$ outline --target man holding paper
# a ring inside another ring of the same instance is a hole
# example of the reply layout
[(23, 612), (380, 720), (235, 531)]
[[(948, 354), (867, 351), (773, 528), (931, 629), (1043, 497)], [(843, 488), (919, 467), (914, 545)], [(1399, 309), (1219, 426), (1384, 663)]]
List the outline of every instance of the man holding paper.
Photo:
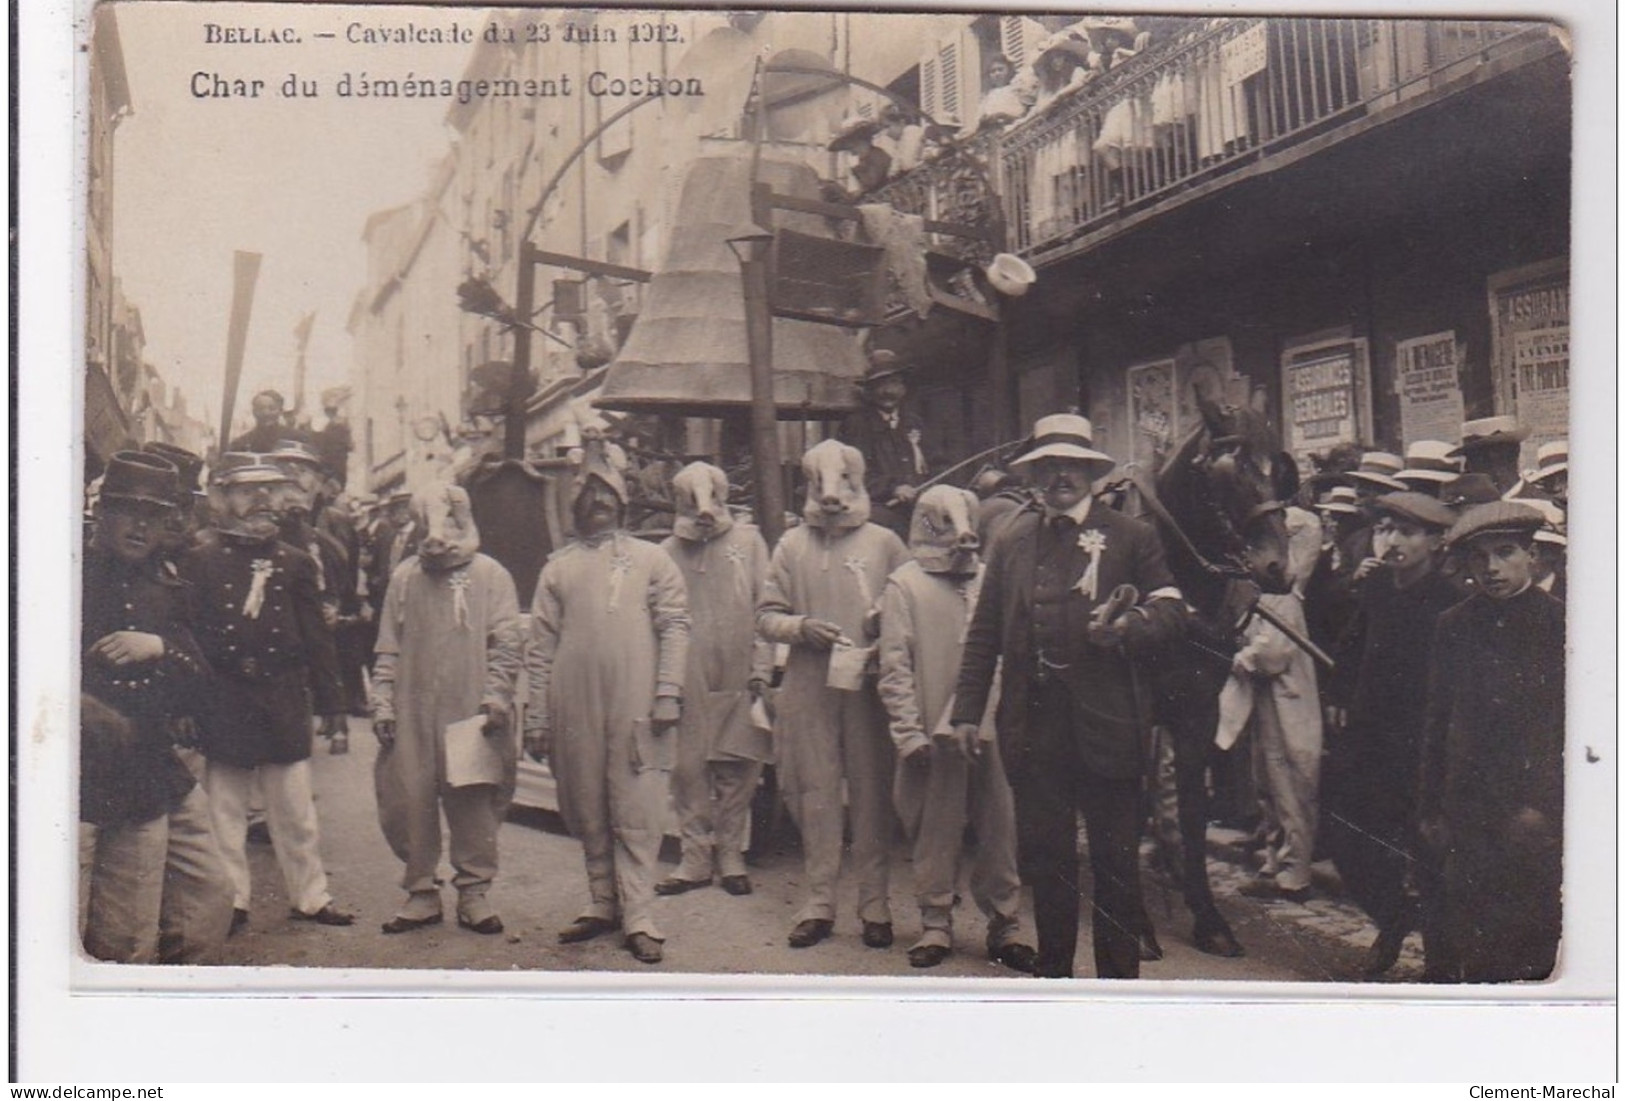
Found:
[(481, 934), (500, 934), (504, 926), (487, 896), (497, 869), (497, 832), (514, 789), (517, 755), (511, 719), (513, 689), (521, 660), (522, 638), (515, 585), (503, 565), (478, 551), (479, 537), (465, 489), (442, 485), (413, 498), (414, 521), (425, 534), (417, 554), (401, 563), (391, 576), (380, 620), (373, 677), (374, 730), (381, 747), (374, 774), (380, 825), (392, 850), (405, 864), (406, 903), (381, 929), (391, 935), (442, 922), (437, 873), (441, 854), (441, 810), (448, 826), (459, 926)]

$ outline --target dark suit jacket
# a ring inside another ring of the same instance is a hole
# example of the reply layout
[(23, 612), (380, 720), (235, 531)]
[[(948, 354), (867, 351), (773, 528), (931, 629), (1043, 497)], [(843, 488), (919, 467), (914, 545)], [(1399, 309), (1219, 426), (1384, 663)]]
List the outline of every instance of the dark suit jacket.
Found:
[[(1187, 614), (1182, 599), (1147, 599), (1153, 592), (1175, 586), (1154, 527), (1117, 512), (1096, 501), (1079, 533), (1095, 530), (1105, 535), (1095, 600), (1073, 588), (1068, 591), (1063, 612), (1068, 653), (1050, 656), (1069, 667), (1058, 675), (1072, 695), (1078, 747), (1086, 766), (1103, 775), (1125, 779), (1140, 774), (1144, 763), (1142, 732), (1146, 701), (1136, 689), (1130, 657), (1151, 653), (1181, 635)], [(1028, 702), (1037, 662), (1033, 649), (1033, 588), (1041, 512), (1027, 509), (1010, 517), (994, 540), (976, 610), (969, 629), (957, 685), (952, 722), (975, 724), (984, 711), (997, 662), (1003, 657), (1001, 696), (995, 718), (1002, 754), (1019, 761), (1026, 753), (1028, 740)], [(1123, 649), (1104, 649), (1087, 642), (1086, 631), (1092, 612), (1121, 584), (1131, 584), (1140, 590), (1142, 605), (1130, 618), (1135, 625)]]

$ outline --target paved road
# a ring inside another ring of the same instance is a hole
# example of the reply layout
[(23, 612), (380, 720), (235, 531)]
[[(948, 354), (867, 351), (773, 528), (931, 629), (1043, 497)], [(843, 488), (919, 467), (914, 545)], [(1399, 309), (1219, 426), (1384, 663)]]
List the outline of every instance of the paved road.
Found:
[[(843, 895), (835, 936), (813, 949), (791, 950), (783, 942), (800, 897), (801, 862), (797, 852), (771, 853), (751, 869), (756, 893), (739, 899), (713, 887), (658, 901), (660, 918), (668, 937), (665, 962), (657, 967), (638, 964), (612, 935), (584, 944), (561, 947), (553, 934), (579, 912), (587, 893), (579, 846), (544, 818), (505, 824), (500, 836), (502, 868), (492, 895), (508, 928), (503, 935), (485, 937), (459, 929), (451, 921), (454, 894), (446, 888), (447, 924), (392, 937), (378, 931), (400, 902), (399, 866), (378, 829), (372, 783), (375, 744), (365, 720), (352, 720), (352, 753), (335, 759), (320, 748), (313, 762), (324, 853), (335, 899), (360, 915), (352, 928), (328, 928), (287, 920), (287, 901), (270, 847), (250, 845), (256, 895), (249, 927), (228, 941), (223, 962), (236, 965), (562, 972), (603, 971), (803, 976), (808, 975), (1026, 979), (986, 960), (982, 951), (983, 922), (972, 906), (962, 907), (955, 955), (929, 972), (910, 968), (904, 952), (918, 931), (905, 854), (900, 846), (893, 865), (892, 904), (899, 943), (887, 952), (862, 947), (850, 891)], [(1234, 893), (1249, 873), (1228, 861), (1212, 860), (1211, 867), (1219, 900), (1249, 955), (1235, 961), (1204, 955), (1189, 944), (1190, 920), (1176, 892), (1147, 877), (1147, 903), (1166, 953), (1164, 960), (1144, 965), (1143, 978), (1161, 980), (1350, 981), (1374, 932), (1350, 906), (1330, 898), (1301, 904), (1256, 902)], [(1414, 979), (1421, 972), (1414, 942), (1393, 977)], [(1087, 919), (1079, 947), (1080, 975), (1090, 973)]]

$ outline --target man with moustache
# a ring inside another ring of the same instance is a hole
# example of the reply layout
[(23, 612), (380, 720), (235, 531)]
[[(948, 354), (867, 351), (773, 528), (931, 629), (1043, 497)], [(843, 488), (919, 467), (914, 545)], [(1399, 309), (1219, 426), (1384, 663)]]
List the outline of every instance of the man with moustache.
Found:
[(1138, 863), (1141, 776), (1145, 760), (1143, 701), (1135, 690), (1133, 663), (1181, 635), (1187, 614), (1154, 527), (1094, 503), (1091, 484), (1116, 464), (1093, 446), (1089, 419), (1072, 413), (1040, 418), (1030, 448), (1014, 462), (1030, 469), (1042, 503), (1013, 516), (995, 539), (965, 646), (951, 718), (959, 741), (974, 742), (1001, 657), (1003, 680), (994, 725), (1015, 796), (1019, 854), (1024, 880), (1033, 887), (1039, 977), (1072, 978), (1080, 907), (1076, 814), (1083, 811), (1094, 882), (1092, 937), (1097, 975), (1104, 978), (1136, 978), (1139, 973), (1143, 906)]
[(582, 841), (590, 896), (589, 906), (557, 935), (560, 943), (577, 943), (623, 928), (625, 948), (641, 963), (660, 963), (665, 937), (653, 917), (654, 890), (669, 777), (676, 761), (675, 730), (681, 718), (690, 624), (685, 585), (679, 568), (665, 552), (625, 531), (627, 492), (623, 476), (598, 439), (585, 448), (571, 509), (577, 537), (549, 558), (537, 582), (531, 613), (531, 639), (525, 661), (530, 686), (524, 733), (526, 752), (535, 759), (547, 758), (556, 779), (561, 814), (572, 835)]
[(909, 365), (889, 349), (875, 349), (869, 353), (869, 368), (863, 380), (864, 404), (843, 421), (837, 434), (839, 440), (856, 448), (865, 460), (865, 487), (871, 503), (871, 521), (892, 530), (901, 540), (907, 538), (912, 507), (920, 485), (930, 471), (922, 446), (925, 425), (917, 414), (903, 406), (907, 393), (906, 375)]
[(227, 453), (214, 475), (219, 494), (217, 538), (189, 554), (180, 571), (196, 590), (196, 636), (212, 671), (199, 692), (196, 712), (205, 767), (204, 786), (234, 894), (233, 931), (248, 923), (251, 882), (245, 848), (251, 787), (257, 776), (265, 802), (266, 819), (292, 907), (290, 918), (328, 925), (350, 925), (355, 917), (334, 905), (319, 852), (319, 831), (310, 773), (313, 708), (326, 735), (343, 728), (344, 710), (331, 631), (324, 621), (315, 562), (308, 553), (280, 541), (277, 503), (284, 498), (288, 474), (257, 455)]

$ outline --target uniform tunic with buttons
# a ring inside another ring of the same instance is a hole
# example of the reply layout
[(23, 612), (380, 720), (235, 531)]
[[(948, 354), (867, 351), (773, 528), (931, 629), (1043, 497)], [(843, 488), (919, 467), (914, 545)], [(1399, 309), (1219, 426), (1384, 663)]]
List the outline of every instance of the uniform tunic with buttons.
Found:
[(190, 626), (185, 585), (161, 572), (156, 559), (132, 566), (105, 552), (90, 547), (85, 554), (83, 576), (82, 643), (87, 648), (111, 632), (125, 630), (156, 634), (164, 640), (164, 655), (157, 661), (118, 668), (86, 655), (81, 672), (81, 691), (121, 715), (133, 728), (134, 739), (129, 745), (119, 745), (88, 725), (81, 740), (80, 820), (104, 827), (148, 821), (166, 813), (193, 788), (193, 778), (175, 754), (167, 723), (186, 706), (187, 692), (208, 672)]
[[(330, 715), (344, 710), (332, 633), (323, 620), (316, 565), (308, 554), (275, 539), (251, 541), (223, 531), (215, 542), (192, 551), (183, 564), (183, 575), (194, 586), (196, 637), (214, 673), (203, 686), (197, 708), (202, 749), (208, 758), (247, 769), (266, 764), (291, 764), (311, 756), (313, 712)], [(257, 573), (264, 576), (257, 612), (250, 601)]]

